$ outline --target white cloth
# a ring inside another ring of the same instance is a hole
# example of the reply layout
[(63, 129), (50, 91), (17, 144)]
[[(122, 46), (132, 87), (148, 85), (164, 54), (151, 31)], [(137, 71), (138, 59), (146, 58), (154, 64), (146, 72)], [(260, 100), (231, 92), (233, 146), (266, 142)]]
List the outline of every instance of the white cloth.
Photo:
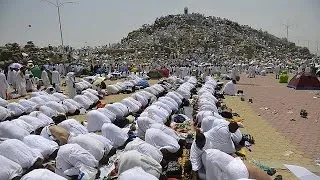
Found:
[(23, 72), (18, 71), (17, 73), (16, 80), (16, 84), (17, 90), (19, 95), (23, 96), (26, 95), (27, 91), (26, 93), (26, 83), (25, 74), (21, 73)]
[(66, 82), (68, 91), (68, 95), (70, 98), (74, 98), (76, 95), (75, 80), (74, 74), (73, 72), (69, 72), (66, 76)]
[(211, 111), (199, 111), (196, 116), (197, 123), (200, 124), (201, 124), (202, 120), (206, 117), (211, 116), (213, 116), (213, 112)]
[(68, 119), (66, 120), (65, 120), (58, 124), (58, 126), (63, 127), (65, 129), (72, 135), (87, 134), (88, 132), (87, 128), (83, 126), (80, 122), (74, 119)]
[(171, 128), (163, 124), (155, 123), (156, 124), (152, 124), (151, 127), (152, 128), (159, 129), (168, 135), (172, 137), (177, 140), (179, 140), (180, 139), (175, 131)]
[(64, 103), (67, 102), (75, 106), (76, 108), (77, 106), (77, 109), (85, 108), (83, 106), (74, 100), (72, 99), (66, 99), (62, 102)]
[(5, 141), (0, 144), (0, 155), (4, 156), (13, 161), (19, 164), (23, 168), (30, 168), (37, 160), (39, 158), (43, 159), (43, 157), (41, 153), (38, 150), (31, 148), (21, 141), (16, 139), (10, 139)]
[(210, 143), (212, 148), (214, 148), (222, 151), (229, 154), (236, 152), (234, 143), (233, 143), (230, 131), (229, 132), (228, 124), (221, 124), (219, 125), (204, 133), (204, 134), (206, 138)]
[(21, 119), (27, 123), (31, 125), (32, 125), (35, 130), (41, 127), (43, 127), (49, 124), (47, 122), (40, 119), (39, 118), (28, 115), (25, 115), (18, 118)]
[(95, 103), (97, 103), (99, 100), (99, 98), (95, 95), (91, 93), (88, 91), (83, 91), (82, 94), (86, 96), (92, 101)]
[(7, 103), (8, 104), (10, 103), (4, 99), (0, 97), (0, 106), (2, 107), (6, 107)]
[(59, 72), (55, 70), (56, 71), (52, 71), (52, 83), (56, 85), (55, 86), (56, 91), (58, 91), (59, 93), (60, 89), (60, 76)]
[(82, 105), (85, 109), (89, 109), (92, 104), (93, 106), (94, 102), (86, 96), (84, 95), (77, 95), (72, 99), (74, 100), (78, 103)]
[(29, 100), (24, 99), (20, 99), (19, 102), (20, 105), (24, 107), (26, 112), (29, 113), (35, 110), (36, 110), (37, 106), (37, 105), (36, 103)]
[(46, 115), (40, 111), (34, 111), (30, 113), (29, 116), (37, 117), (39, 119), (45, 122), (45, 124), (50, 125), (48, 124), (52, 124), (54, 123), (51, 117), (50, 117)]
[(133, 151), (128, 151), (123, 153), (120, 157), (119, 162), (119, 167), (118, 172), (119, 174), (135, 167), (140, 167), (145, 171), (150, 174), (151, 174), (157, 178), (159, 178), (162, 171), (162, 167), (161, 166), (157, 161), (152, 158), (148, 156), (138, 152), (139, 151), (131, 150)]
[(8, 73), (8, 75), (7, 80), (9, 84), (15, 87), (16, 73), (17, 72), (13, 70), (9, 70)]
[(223, 124), (221, 123), (228, 124), (229, 124), (229, 122), (223, 119), (220, 119), (213, 116), (208, 116), (204, 118), (201, 123), (201, 130), (202, 128), (203, 132), (206, 132), (215, 127), (218, 125)]
[(98, 166), (98, 162), (93, 155), (92, 155), (86, 150), (79, 145), (77, 144), (67, 144), (62, 146), (61, 146), (57, 154), (56, 160), (56, 164), (57, 172), (62, 172), (63, 175), (67, 175), (70, 176), (74, 175), (78, 175), (80, 167), (83, 165), (86, 165), (94, 168)]
[(0, 122), (5, 120), (9, 117), (11, 117), (13, 113), (11, 112), (13, 111), (9, 111), (7, 108), (0, 106)]
[(159, 163), (161, 163), (163, 156), (160, 150), (148, 143), (144, 141), (139, 138), (135, 138), (135, 139), (127, 144), (125, 148), (125, 151), (135, 150), (143, 154), (147, 155), (151, 157)]
[(96, 110), (92, 110), (87, 113), (87, 128), (89, 132), (101, 131), (100, 130), (102, 129), (102, 125), (105, 123), (111, 123), (111, 120), (106, 116), (102, 113)]
[(192, 165), (192, 169), (193, 171), (197, 171), (200, 170), (203, 164), (202, 161), (201, 156), (204, 151), (198, 148), (196, 145), (195, 141), (194, 141), (191, 146), (190, 153), (190, 160)]
[(206, 179), (229, 180), (235, 180), (243, 178), (249, 178), (249, 173), (245, 165), (239, 158), (235, 158), (223, 152), (216, 149), (208, 149), (202, 155), (202, 159), (204, 166), (206, 170)]
[(9, 121), (20, 127), (26, 130), (30, 133), (35, 131), (36, 130), (33, 125), (32, 125), (21, 119), (16, 119)]
[(50, 81), (47, 73), (46, 70), (43, 70), (41, 74), (41, 77), (44, 87), (47, 88), (50, 86)]
[(54, 110), (55, 110), (60, 114), (66, 114), (68, 111), (67, 107), (62, 104), (59, 103), (54, 101), (49, 101), (51, 102), (48, 102), (44, 105), (46, 106)]
[(1, 155), (0, 156), (1, 167), (0, 170), (0, 179), (3, 180), (10, 180), (18, 176), (21, 176), (23, 172), (23, 170), (21, 166), (15, 162)]
[(41, 107), (40, 105), (39, 111), (47, 116), (51, 118), (54, 117), (56, 117), (58, 114), (59, 113), (55, 110), (51, 108), (44, 105), (42, 105)]
[(69, 138), (68, 143), (69, 144), (70, 144), (74, 143), (80, 145), (82, 148), (86, 150), (95, 157), (96, 160), (99, 161), (101, 160), (104, 154), (104, 144), (100, 141), (90, 136), (88, 136), (85, 134), (80, 134), (74, 137)]
[(226, 83), (223, 89), (223, 92), (227, 95), (231, 95), (232, 96), (236, 95), (236, 90), (235, 83), (234, 85), (232, 81), (228, 81), (230, 82)]
[(159, 129), (151, 128), (147, 130), (145, 136), (145, 141), (150, 144), (154, 146), (160, 150), (163, 149), (165, 149), (172, 153), (176, 153), (180, 148), (180, 145), (179, 145), (177, 140), (169, 135), (168, 135)]
[(157, 123), (156, 121), (149, 117), (138, 117), (136, 123), (137, 121), (138, 129), (137, 134), (139, 137), (144, 139), (145, 134), (146, 130), (150, 128), (152, 124)]
[(99, 135), (95, 133), (90, 133), (86, 134), (86, 135), (91, 137), (99, 141), (104, 144), (104, 149), (107, 154), (108, 154), (111, 149), (113, 148), (113, 144), (110, 140), (105, 137), (101, 135)]
[(9, 85), (4, 74), (1, 72), (0, 73), (0, 98), (7, 99), (7, 90), (9, 87)]
[(114, 147), (117, 148), (123, 145), (127, 140), (129, 138), (127, 133), (122, 129), (111, 123), (104, 123), (101, 129), (102, 135), (108, 139), (112, 142)]
[(59, 146), (56, 142), (45, 138), (39, 135), (29, 135), (24, 137), (23, 142), (31, 148), (36, 149), (41, 153), (43, 157), (49, 157), (53, 152), (59, 148)]
[(115, 114), (111, 111), (105, 108), (99, 108), (96, 110), (102, 113), (106, 116), (113, 122), (115, 119), (116, 121), (116, 114)]
[(47, 169), (35, 169), (30, 172), (24, 175), (21, 179), (22, 180), (67, 180), (67, 179), (63, 177), (58, 175), (59, 174), (54, 173)]
[(60, 93), (54, 92), (56, 93), (51, 94), (56, 97), (61, 101), (66, 100), (64, 99), (68, 99), (68, 97), (62, 93)]
[(27, 130), (17, 125), (13, 122), (10, 121), (0, 122), (0, 138), (3, 139), (17, 139), (21, 140), (26, 136), (30, 134)]
[(14, 116), (19, 116), (24, 113), (25, 113), (26, 109), (24, 107), (17, 103), (13, 102), (14, 103), (10, 103), (7, 105), (7, 109), (11, 111), (11, 113), (12, 111)]
[(146, 172), (140, 167), (134, 167), (134, 168), (127, 170), (121, 173), (118, 179), (121, 180), (157, 180), (159, 179), (154, 176)]

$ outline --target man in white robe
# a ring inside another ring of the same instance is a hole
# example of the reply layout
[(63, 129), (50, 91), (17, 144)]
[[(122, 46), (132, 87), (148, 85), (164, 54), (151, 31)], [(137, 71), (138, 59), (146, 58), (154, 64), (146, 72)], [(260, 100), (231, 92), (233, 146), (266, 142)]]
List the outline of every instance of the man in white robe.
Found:
[(275, 68), (276, 79), (279, 79), (280, 73), (280, 65), (277, 65)]
[(42, 155), (38, 150), (31, 148), (21, 141), (16, 139), (10, 139), (3, 141), (0, 145), (0, 155), (1, 155), (15, 162), (25, 169), (31, 168), (32, 166), (36, 168), (40, 166), (43, 160), (43, 156)]
[(87, 113), (87, 128), (89, 132), (93, 132), (100, 131), (102, 130), (102, 126), (106, 123), (111, 123), (111, 120), (106, 116), (102, 113), (96, 110), (92, 110)]
[(232, 123), (226, 124), (220, 124), (206, 132), (204, 134), (206, 138), (210, 144), (212, 148), (218, 149), (226, 153), (231, 154), (235, 153), (236, 152), (235, 145), (232, 138), (232, 133), (234, 133), (238, 130), (239, 126), (237, 123), (233, 122)]
[(3, 180), (10, 180), (21, 179), (18, 177), (21, 177), (23, 173), (23, 170), (21, 166), (15, 162), (1, 155), (0, 156), (1, 167), (0, 170), (0, 179)]
[(20, 179), (22, 180), (67, 180), (67, 179), (47, 169), (35, 169), (26, 174)]
[(22, 127), (22, 125), (18, 125), (14, 122), (9, 121), (5, 121), (0, 123), (0, 139), (17, 139), (21, 140), (26, 136), (30, 134), (30, 130), (25, 128), (26, 126)]
[(13, 112), (8, 109), (4, 107), (0, 106), (0, 122), (6, 120), (8, 118), (12, 117), (13, 116)]
[(26, 109), (21, 105), (15, 102), (11, 102), (13, 103), (10, 103), (6, 106), (8, 110), (10, 110), (12, 112), (13, 116), (17, 116), (15, 117), (22, 115), (22, 114), (26, 114)]
[(52, 76), (52, 82), (53, 86), (57, 92), (60, 92), (60, 82), (61, 84), (60, 79), (60, 73), (54, 68), (53, 67)]
[(206, 168), (206, 179), (218, 179), (225, 180), (236, 179), (240, 179), (244, 178), (247, 179), (249, 178), (249, 174), (248, 170), (245, 165), (240, 158), (235, 158), (219, 150), (215, 149), (207, 149), (202, 155), (202, 159), (201, 157), (205, 170)]
[(45, 68), (43, 68), (41, 75), (41, 80), (42, 78), (43, 85), (45, 88), (46, 89), (51, 85), (47, 72)]
[(235, 84), (236, 84), (235, 80), (231, 80), (233, 81), (228, 81), (230, 82), (226, 83), (223, 89), (224, 94), (232, 96), (236, 95), (237, 91), (236, 93), (236, 88)]
[(124, 129), (122, 129), (111, 123), (104, 123), (101, 129), (101, 134), (112, 142), (114, 147), (117, 148), (121, 149), (125, 147), (125, 146), (129, 141), (129, 137), (127, 133)]
[(140, 167), (135, 167), (131, 169), (125, 171), (120, 174), (118, 179), (121, 180), (157, 180), (159, 179), (154, 176), (150, 174), (145, 171)]
[(0, 74), (0, 98), (4, 99), (8, 99), (7, 95), (8, 91), (9, 85), (6, 79), (5, 74), (4, 75), (1, 71)]
[(162, 170), (162, 166), (155, 160), (149, 156), (141, 153), (135, 150), (131, 150), (131, 151), (124, 152), (120, 157), (119, 160), (119, 164), (118, 173), (121, 174), (126, 171), (135, 167), (140, 167), (145, 171), (150, 174), (156, 177), (156, 178), (160, 178), (160, 177)]
[(139, 138), (135, 138), (135, 139), (127, 144), (125, 148), (125, 151), (136, 150), (141, 153), (147, 155), (151, 157), (159, 163), (163, 160), (163, 156), (160, 150), (148, 143), (144, 141)]
[(53, 155), (53, 158), (55, 158), (55, 154), (53, 153), (59, 149), (59, 145), (54, 141), (47, 139), (42, 136), (38, 135), (29, 135), (24, 137), (23, 142), (31, 148), (36, 149), (41, 153), (43, 157), (47, 158), (52, 155)]
[(86, 150), (79, 145), (77, 144), (68, 144), (61, 146), (58, 152), (56, 159), (56, 173), (63, 176), (72, 176), (77, 175), (79, 174), (79, 170), (83, 164), (84, 165), (94, 168), (98, 167), (98, 162), (93, 155), (92, 155)]
[(9, 68), (8, 75), (7, 76), (7, 80), (10, 86), (11, 85), (15, 90), (16, 86), (15, 82), (16, 78), (16, 72), (13, 68)]
[(160, 150), (162, 150), (164, 149), (170, 152), (171, 153), (175, 153), (179, 151), (180, 149), (180, 145), (179, 145), (177, 140), (164, 132), (162, 130), (153, 128), (151, 128), (147, 130), (145, 136), (145, 141), (150, 144), (154, 146)]
[(70, 98), (74, 98), (76, 95), (75, 79), (74, 73), (73, 72), (69, 72), (66, 76), (66, 81), (68, 92), (69, 99)]
[(107, 156), (106, 156), (109, 152), (110, 151), (105, 151), (105, 144), (100, 141), (86, 134), (79, 134), (79, 135), (72, 137), (69, 138), (68, 143), (69, 144), (76, 144), (80, 145), (83, 149), (87, 150), (90, 154), (94, 156), (97, 161), (103, 161), (103, 165), (104, 164), (109, 161), (106, 160), (108, 159), (103, 159), (104, 157), (107, 158)]
[(23, 97), (24, 96), (25, 96), (27, 92), (26, 89), (26, 82), (24, 69), (20, 68), (22, 69), (17, 72), (15, 81), (16, 83), (16, 87), (19, 95)]
[(157, 123), (155, 120), (149, 117), (142, 117), (144, 116), (140, 117), (142, 116), (138, 117), (136, 122), (138, 126), (137, 134), (140, 138), (144, 139), (146, 130), (150, 128), (152, 124)]
[(65, 120), (58, 124), (58, 126), (65, 128), (71, 135), (75, 136), (81, 134), (87, 134), (88, 132), (87, 128), (83, 126), (80, 122), (74, 119), (69, 119)]
[(78, 103), (82, 105), (86, 110), (92, 108), (94, 104), (94, 103), (91, 99), (84, 95), (77, 95), (72, 99), (74, 100)]
[(111, 122), (114, 122), (116, 119), (116, 114), (109, 110), (105, 108), (99, 108), (96, 110), (102, 113), (109, 118)]

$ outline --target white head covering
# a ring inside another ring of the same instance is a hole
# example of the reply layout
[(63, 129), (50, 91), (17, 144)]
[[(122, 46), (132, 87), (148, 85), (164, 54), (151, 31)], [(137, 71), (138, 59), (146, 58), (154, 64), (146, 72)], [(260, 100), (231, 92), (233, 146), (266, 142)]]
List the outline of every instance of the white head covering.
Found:
[(146, 172), (140, 167), (134, 167), (134, 168), (127, 170), (121, 173), (118, 179), (121, 180), (157, 180), (159, 179), (154, 176)]
[(22, 180), (67, 180), (67, 179), (63, 177), (58, 175), (59, 174), (54, 173), (47, 169), (35, 169), (30, 172), (24, 175), (21, 179)]
[(91, 132), (100, 131), (104, 123), (109, 123), (112, 121), (109, 118), (102, 113), (96, 110), (92, 110), (87, 113), (87, 123), (88, 121), (87, 128), (89, 132)]
[(17, 163), (23, 168), (30, 168), (37, 160), (39, 158), (43, 159), (43, 157), (41, 153), (38, 150), (31, 148), (21, 141), (16, 139), (10, 139), (5, 141), (0, 144), (0, 154)]
[(119, 162), (119, 168), (118, 173), (121, 174), (126, 171), (132, 168), (136, 167), (140, 167), (145, 171), (150, 174), (154, 175), (155, 177), (159, 178), (162, 171), (162, 167), (161, 166), (157, 161), (152, 158), (148, 156), (138, 152), (139, 151), (131, 150), (133, 151), (128, 151), (123, 153), (120, 157)]
[(113, 142), (115, 148), (122, 146), (127, 140), (128, 138), (128, 134), (122, 129), (111, 123), (104, 123), (101, 129), (102, 135), (108, 139), (112, 142)]
[(8, 180), (15, 178), (13, 177), (21, 176), (23, 172), (23, 170), (21, 166), (15, 162), (1, 155), (0, 156), (1, 167), (0, 170), (0, 179), (5, 180), (10, 179)]

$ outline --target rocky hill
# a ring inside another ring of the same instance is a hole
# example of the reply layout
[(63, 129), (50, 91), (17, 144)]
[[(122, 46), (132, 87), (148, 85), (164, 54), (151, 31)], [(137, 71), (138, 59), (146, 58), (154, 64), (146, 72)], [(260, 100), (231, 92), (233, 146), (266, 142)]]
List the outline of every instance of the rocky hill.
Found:
[(246, 25), (241, 25), (236, 22), (216, 17), (206, 17), (200, 14), (184, 14), (182, 15), (171, 15), (156, 19), (154, 23), (150, 25), (146, 24), (140, 28), (129, 33), (127, 37), (123, 38), (119, 44), (114, 45), (112, 49), (118, 49), (126, 52), (127, 59), (141, 59), (147, 61), (151, 59), (179, 59), (183, 61), (187, 59), (206, 62), (221, 63), (228, 61), (229, 63), (244, 62), (248, 62), (253, 60), (264, 61), (273, 61), (277, 59), (280, 61), (297, 61), (303, 59), (308, 59), (314, 57), (306, 47), (299, 47), (283, 38), (279, 38), (264, 31), (254, 29)]

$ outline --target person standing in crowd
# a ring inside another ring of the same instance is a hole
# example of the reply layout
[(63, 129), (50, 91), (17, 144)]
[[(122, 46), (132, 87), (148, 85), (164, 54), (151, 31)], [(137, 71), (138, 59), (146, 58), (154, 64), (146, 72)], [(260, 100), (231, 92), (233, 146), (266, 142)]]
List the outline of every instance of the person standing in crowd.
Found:
[(42, 72), (41, 77), (43, 84), (46, 90), (50, 85), (50, 81), (46, 70), (45, 67), (42, 67)]
[(277, 65), (275, 68), (276, 79), (279, 79), (280, 73), (280, 65)]
[(66, 76), (66, 81), (68, 92), (69, 97), (72, 98), (75, 96), (76, 96), (75, 80), (74, 74), (73, 72), (69, 72)]
[(9, 69), (7, 80), (10, 86), (11, 85), (15, 91), (16, 89), (16, 73), (17, 73), (15, 69), (10, 67), (10, 71)]
[(25, 70), (26, 69), (22, 68), (17, 72), (16, 80), (16, 84), (18, 93), (21, 97), (25, 96), (27, 92), (26, 89), (26, 85)]
[(7, 81), (4, 73), (0, 72), (0, 97), (3, 99), (8, 99), (7, 94), (9, 86), (8, 82)]
[(60, 73), (54, 68), (53, 67), (52, 76), (52, 82), (53, 86), (57, 92), (60, 92)]

